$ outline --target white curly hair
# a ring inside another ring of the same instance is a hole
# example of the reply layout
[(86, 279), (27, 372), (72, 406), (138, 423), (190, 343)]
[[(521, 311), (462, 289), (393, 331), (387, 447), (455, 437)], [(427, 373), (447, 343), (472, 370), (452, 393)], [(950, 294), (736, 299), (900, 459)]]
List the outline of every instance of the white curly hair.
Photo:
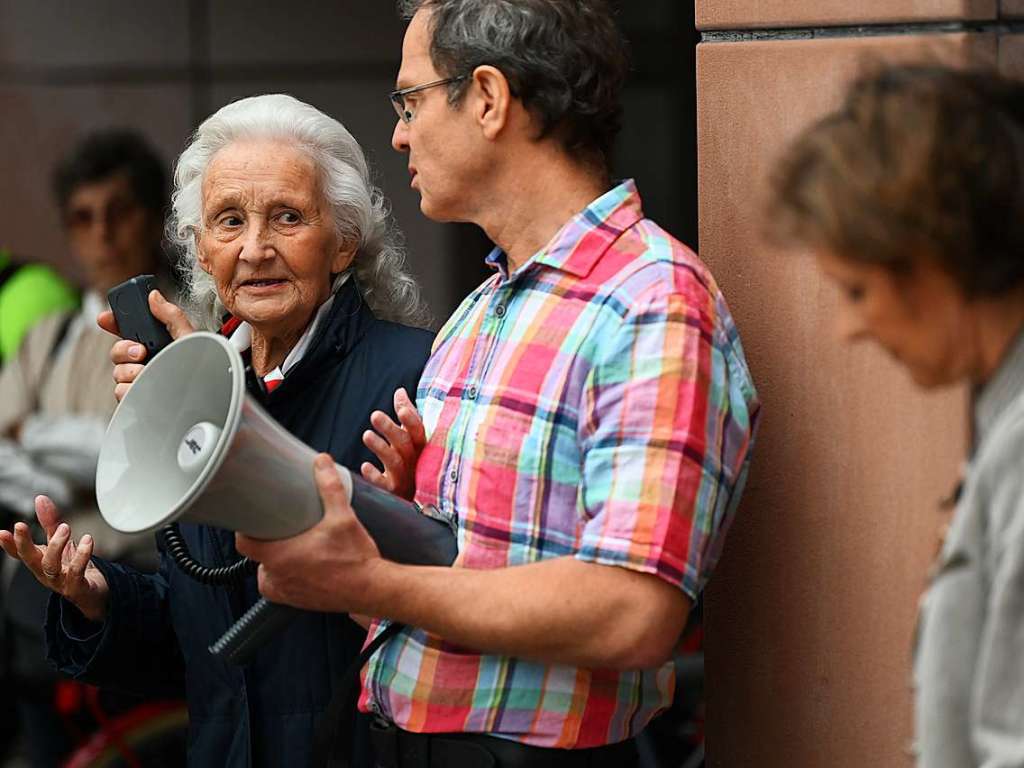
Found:
[(209, 329), (218, 328), (225, 309), (218, 296), (213, 279), (198, 263), (198, 239), (202, 229), (202, 186), (205, 173), (215, 154), (236, 140), (268, 139), (292, 142), (309, 154), (320, 174), (322, 192), (331, 209), (336, 230), (342, 242), (358, 242), (358, 249), (351, 268), (365, 301), (379, 318), (425, 328), (432, 321), (417, 283), (407, 269), (400, 234), (392, 223), (389, 204), (371, 179), (368, 165), (359, 144), (342, 124), (317, 109), (286, 94), (269, 94), (240, 99), (221, 108), (201, 124), (176, 162), (171, 210), (167, 225), (167, 238), (178, 251), (177, 267), (182, 278), (190, 313), (200, 326)]

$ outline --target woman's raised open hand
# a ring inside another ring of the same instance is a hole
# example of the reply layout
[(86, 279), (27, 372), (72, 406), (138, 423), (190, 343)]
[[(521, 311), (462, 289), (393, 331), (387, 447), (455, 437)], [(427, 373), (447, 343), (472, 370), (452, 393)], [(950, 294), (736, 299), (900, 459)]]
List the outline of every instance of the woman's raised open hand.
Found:
[(86, 618), (100, 623), (106, 616), (109, 591), (108, 583), (102, 573), (90, 560), (94, 544), (93, 538), (87, 534), (76, 544), (72, 539), (70, 526), (60, 521), (59, 514), (53, 501), (44, 495), (35, 498), (36, 515), (46, 534), (48, 544), (38, 545), (33, 542), (29, 526), (23, 522), (15, 523), (13, 532), (0, 529), (0, 547), (11, 557), (21, 561), (42, 585), (72, 602)]

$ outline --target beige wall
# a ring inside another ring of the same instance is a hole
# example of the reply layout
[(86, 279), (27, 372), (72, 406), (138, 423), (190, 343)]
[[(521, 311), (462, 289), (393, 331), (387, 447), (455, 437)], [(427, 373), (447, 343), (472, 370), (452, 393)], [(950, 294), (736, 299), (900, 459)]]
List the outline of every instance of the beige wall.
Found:
[[(995, 18), (998, 0), (858, 0), (854, 2), (847, 0), (696, 0), (696, 20), (700, 29), (736, 29), (818, 27), (841, 24), (864, 24), (980, 20)], [(1011, 3), (1021, 0), (1002, 0)]]
[[(1024, 73), (1024, 48), (1018, 36), (999, 38), (995, 2), (830, 2), (697, 0), (697, 17), (706, 37), (698, 48), (699, 231), (702, 255), (720, 279), (737, 320), (765, 408), (750, 484), (720, 567), (706, 595), (709, 766), (803, 768), (911, 765), (905, 751), (911, 736), (909, 664), (916, 605), (937, 540), (939, 502), (953, 486), (967, 437), (966, 393), (959, 390), (923, 395), (885, 354), (866, 345), (846, 349), (834, 343), (832, 321), (838, 294), (819, 276), (808, 254), (784, 254), (766, 246), (758, 234), (765, 175), (779, 149), (802, 127), (837, 104), (845, 83), (871, 59), (918, 59), (964, 64), (1001, 62)], [(969, 27), (949, 20), (975, 20)], [(801, 30), (778, 30), (798, 23)]]
[(1024, 0), (1000, 0), (1000, 11), (1003, 18), (1010, 19), (1024, 18)]

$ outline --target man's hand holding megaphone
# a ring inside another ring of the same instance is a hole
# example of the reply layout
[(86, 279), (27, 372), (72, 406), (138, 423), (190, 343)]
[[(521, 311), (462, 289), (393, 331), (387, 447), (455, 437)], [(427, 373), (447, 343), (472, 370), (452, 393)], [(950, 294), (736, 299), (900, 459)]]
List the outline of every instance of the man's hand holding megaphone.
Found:
[(332, 458), (326, 454), (319, 454), (314, 464), (314, 477), (323, 505), (323, 517), (317, 525), (294, 537), (273, 541), (262, 541), (236, 533), (236, 546), (239, 552), (260, 563), (258, 574), (259, 590), (268, 600), (312, 611), (337, 611), (342, 603), (348, 613), (370, 614), (370, 603), (366, 600), (376, 582), (375, 572), (385, 563), (375, 542), (356, 517)]

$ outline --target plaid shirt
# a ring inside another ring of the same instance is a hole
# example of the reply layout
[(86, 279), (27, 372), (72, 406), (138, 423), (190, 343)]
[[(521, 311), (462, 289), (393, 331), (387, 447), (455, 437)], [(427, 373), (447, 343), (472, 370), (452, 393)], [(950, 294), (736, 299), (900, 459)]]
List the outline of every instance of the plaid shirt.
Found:
[[(417, 463), (417, 501), (457, 520), (461, 568), (492, 569), (563, 556), (654, 574), (696, 598), (716, 562), (746, 475), (758, 407), (756, 395), (726, 303), (707, 269), (692, 252), (644, 217), (635, 184), (626, 182), (599, 198), (564, 226), (551, 242), (511, 276), (506, 273), (504, 253), (496, 249), (487, 259), (498, 271), (463, 302), (437, 337), (417, 393), (429, 440)], [(367, 666), (360, 705), (413, 732), (484, 732), (544, 747), (586, 748), (634, 737), (671, 700), (674, 684), (673, 664), (635, 672), (587, 669), (472, 652), (418, 629), (407, 629), (385, 644)]]

